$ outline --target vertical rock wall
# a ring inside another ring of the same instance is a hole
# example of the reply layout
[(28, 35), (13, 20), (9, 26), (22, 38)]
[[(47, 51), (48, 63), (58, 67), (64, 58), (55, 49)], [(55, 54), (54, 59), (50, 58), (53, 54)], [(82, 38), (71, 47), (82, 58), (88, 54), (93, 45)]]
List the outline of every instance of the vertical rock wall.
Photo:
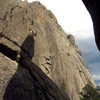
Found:
[[(2, 48), (1, 44), (5, 45), (8, 48), (19, 54), (17, 58), (20, 59), (22, 53), (26, 58), (28, 56), (31, 60), (34, 63), (41, 68), (43, 72), (53, 80), (58, 86), (60, 88), (68, 94), (71, 100), (80, 100), (79, 96), (82, 89), (86, 84), (90, 84), (95, 87), (95, 85), (90, 74), (84, 65), (83, 61), (81, 57), (81, 53), (76, 44), (75, 43), (74, 37), (71, 35), (66, 34), (59, 24), (58, 24), (57, 20), (50, 10), (47, 10), (43, 5), (38, 2), (31, 3), (23, 2), (16, 0), (17, 1), (12, 0), (8, 1), (7, 0), (3, 1), (0, 1), (2, 6), (0, 6), (0, 45)], [(1, 84), (0, 88), (3, 90), (0, 91), (1, 99), (5, 91), (3, 87), (6, 87), (8, 81), (8, 84), (11, 79), (12, 79), (13, 75), (17, 73), (19, 77), (24, 76), (24, 80), (20, 82), (24, 84), (26, 80), (30, 80), (31, 79), (29, 78), (27, 79), (26, 76), (28, 76), (27, 72), (28, 71), (22, 68), (18, 69), (19, 67), (16, 62), (12, 61), (16, 58), (14, 54), (11, 56), (12, 60), (8, 58), (10, 57), (4, 56), (1, 52), (0, 55), (0, 64), (1, 62), (0, 69), (1, 72), (0, 75)], [(26, 82), (27, 86), (26, 89), (30, 87), (32, 88), (32, 84), (31, 81), (30, 82), (30, 83)], [(10, 56), (10, 52), (6, 55)], [(7, 77), (3, 78), (3, 75)], [(14, 85), (19, 85), (17, 83)], [(20, 71), (21, 74), (19, 74), (18, 74)], [(18, 81), (17, 79), (16, 82)], [(32, 100), (34, 99), (29, 99)]]

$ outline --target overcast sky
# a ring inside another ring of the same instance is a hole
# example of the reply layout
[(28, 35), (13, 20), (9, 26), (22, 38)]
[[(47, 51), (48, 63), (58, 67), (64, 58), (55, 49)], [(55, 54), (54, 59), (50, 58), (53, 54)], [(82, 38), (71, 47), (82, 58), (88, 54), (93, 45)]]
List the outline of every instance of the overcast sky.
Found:
[[(91, 18), (84, 5), (82, 2), (82, 0), (38, 0), (48, 8), (46, 9), (50, 9), (53, 12), (57, 19), (59, 24), (60, 24), (67, 34), (73, 34), (75, 36), (76, 42), (81, 50), (82, 52), (84, 61), (87, 67), (91, 73), (98, 84), (100, 84), (100, 72), (99, 74), (100, 68), (100, 52), (98, 50), (94, 41), (93, 28), (93, 27), (92, 23)], [(30, 2), (34, 1), (36, 0), (27, 0)]]

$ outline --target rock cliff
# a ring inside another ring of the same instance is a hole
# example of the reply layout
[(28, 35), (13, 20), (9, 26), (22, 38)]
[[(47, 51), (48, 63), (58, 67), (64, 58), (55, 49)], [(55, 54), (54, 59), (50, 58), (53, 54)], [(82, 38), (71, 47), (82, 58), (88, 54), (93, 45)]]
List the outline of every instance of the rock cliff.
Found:
[[(46, 9), (40, 2), (36, 2), (32, 3), (22, 2), (19, 0), (4, 0), (2, 1), (0, 0), (0, 55), (0, 100), (69, 100), (68, 95), (69, 96), (71, 100), (80, 100), (79, 96), (82, 89), (86, 84), (89, 84), (95, 87), (95, 85), (90, 74), (84, 65), (83, 61), (81, 57), (81, 53), (76, 44), (75, 43), (74, 37), (71, 35), (66, 34), (59, 24), (58, 24), (57, 20), (51, 11)], [(68, 96), (66, 95), (67, 92)], [(60, 89), (57, 88), (59, 87)]]

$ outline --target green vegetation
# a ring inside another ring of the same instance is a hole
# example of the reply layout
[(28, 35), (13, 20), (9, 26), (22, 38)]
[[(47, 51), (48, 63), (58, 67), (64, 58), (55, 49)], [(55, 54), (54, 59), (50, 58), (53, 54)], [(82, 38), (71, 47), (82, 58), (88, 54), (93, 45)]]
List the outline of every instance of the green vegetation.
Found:
[(64, 91), (65, 93), (66, 89), (66, 83), (63, 81), (65, 80), (63, 80), (60, 85), (60, 89)]
[(80, 93), (81, 95), (81, 96), (80, 100), (100, 100), (100, 93), (95, 89), (91, 86), (87, 84), (83, 89), (84, 90)]
[(98, 91), (100, 91), (100, 86), (97, 86), (96, 89)]

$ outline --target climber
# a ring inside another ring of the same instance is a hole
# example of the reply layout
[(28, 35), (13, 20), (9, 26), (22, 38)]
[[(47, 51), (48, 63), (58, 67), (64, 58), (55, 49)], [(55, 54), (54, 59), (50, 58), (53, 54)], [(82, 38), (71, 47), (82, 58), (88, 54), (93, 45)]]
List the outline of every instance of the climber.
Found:
[(100, 0), (82, 0), (87, 9), (91, 16), (93, 22), (94, 32), (95, 37), (95, 41), (100, 52)]

